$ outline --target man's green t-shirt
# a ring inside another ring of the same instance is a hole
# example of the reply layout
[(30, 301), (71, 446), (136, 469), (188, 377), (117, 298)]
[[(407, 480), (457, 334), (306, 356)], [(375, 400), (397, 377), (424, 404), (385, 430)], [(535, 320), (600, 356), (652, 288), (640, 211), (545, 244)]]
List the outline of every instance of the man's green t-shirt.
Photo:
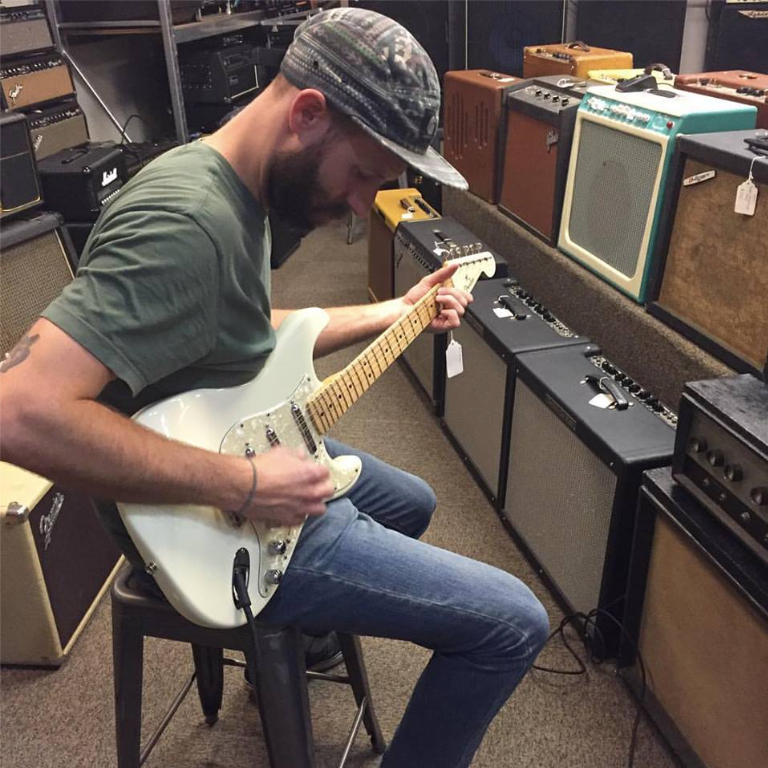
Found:
[[(90, 236), (75, 279), (41, 315), (66, 332), (115, 373), (117, 378), (102, 392), (102, 400), (128, 414), (163, 397), (196, 388), (236, 386), (255, 377), (275, 345), (275, 334), (270, 322), (270, 231), (265, 213), (226, 160), (209, 146), (199, 141), (165, 153), (129, 182), (101, 215)], [(112, 504), (100, 504), (106, 522), (132, 560), (139, 559)]]

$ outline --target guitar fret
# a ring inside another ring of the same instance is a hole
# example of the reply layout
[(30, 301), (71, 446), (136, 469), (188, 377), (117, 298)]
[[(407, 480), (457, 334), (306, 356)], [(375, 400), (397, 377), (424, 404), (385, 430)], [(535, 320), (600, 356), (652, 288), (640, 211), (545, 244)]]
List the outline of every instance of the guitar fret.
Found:
[(350, 397), (346, 387), (341, 380), (341, 375), (335, 380), (334, 385), (335, 391), (337, 395), (337, 400), (340, 405), (344, 407), (345, 412), (354, 402)]

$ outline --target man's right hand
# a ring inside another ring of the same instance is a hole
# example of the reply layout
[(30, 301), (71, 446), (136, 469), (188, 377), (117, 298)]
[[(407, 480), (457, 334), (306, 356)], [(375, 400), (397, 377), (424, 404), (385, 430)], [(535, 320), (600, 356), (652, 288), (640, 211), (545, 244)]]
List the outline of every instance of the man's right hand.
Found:
[(328, 468), (314, 462), (304, 451), (279, 446), (253, 458), (257, 472), (257, 485), (253, 501), (244, 512), (247, 517), (285, 526), (301, 524), (307, 515), (323, 515), (326, 510), (325, 502), (335, 493)]

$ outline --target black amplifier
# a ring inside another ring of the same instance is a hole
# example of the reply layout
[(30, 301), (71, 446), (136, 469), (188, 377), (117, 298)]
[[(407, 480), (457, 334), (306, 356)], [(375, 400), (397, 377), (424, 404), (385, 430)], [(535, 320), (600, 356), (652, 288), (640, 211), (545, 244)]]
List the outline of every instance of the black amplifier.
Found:
[(230, 104), (234, 101), (248, 94), (254, 94), (261, 86), (263, 78), (256, 63), (256, 56), (252, 45), (242, 44), (223, 49), (206, 49), (198, 50), (180, 57), (180, 71), (182, 83), (182, 89), (185, 101), (192, 104), (197, 103)]
[(68, 67), (60, 54), (53, 52), (3, 64), (0, 70), (0, 97), (3, 108), (11, 110), (27, 109), (46, 102), (69, 97), (74, 95), (75, 89)]
[(22, 114), (7, 112), (0, 112), (0, 218), (4, 219), (35, 207), (42, 202), (40, 187), (34, 153), (31, 144), (26, 117)]
[(173, 139), (165, 139), (158, 142), (126, 142), (121, 145), (125, 158), (126, 172), (127, 179), (133, 178), (138, 172), (155, 159), (166, 152), (178, 146), (178, 142)]
[[(401, 296), (426, 275), (432, 273), (441, 266), (445, 260), (483, 251), (493, 253), (496, 263), (496, 276), (508, 276), (508, 263), (459, 223), (449, 217), (436, 220), (424, 220), (416, 222), (403, 222), (397, 227), (394, 243), (394, 296)], [(434, 405), (437, 416), (443, 414), (445, 383), (445, 356), (448, 334), (435, 334), (423, 333), (414, 340), (400, 358), (414, 376)]]
[(125, 159), (120, 147), (113, 143), (100, 143), (64, 150), (41, 161), (38, 166), (47, 207), (60, 213), (66, 221), (95, 221), (102, 209), (119, 191), (126, 181)]
[[(155, 20), (159, 19), (159, 5), (157, 0), (130, 0), (126, 2), (115, 2), (115, 0), (63, 0), (59, 5), (62, 22), (69, 22)], [(198, 11), (202, 5), (202, 0), (170, 0), (170, 7), (173, 23), (178, 24), (188, 23), (194, 21)]]
[(444, 414), (442, 422), (455, 446), (492, 502), (503, 509), (509, 447), (510, 415), (514, 382), (514, 360), (519, 353), (584, 343), (590, 340), (577, 335), (554, 315), (512, 277), (485, 280), (478, 283), (473, 292), (474, 301), (470, 304), (460, 327), (453, 331), (453, 338), (462, 348), (463, 372), (446, 380)]
[(75, 100), (72, 100), (36, 111), (28, 114), (28, 121), (33, 149), (37, 160), (42, 160), (62, 150), (81, 145), (88, 142), (89, 138), (87, 125), (84, 113)]
[[(601, 608), (617, 621), (622, 620), (636, 506), (643, 471), (672, 463), (676, 418), (672, 412), (602, 355), (599, 346), (588, 344), (520, 354), (515, 361), (515, 383), (510, 415), (511, 423), (503, 518), (510, 532), (566, 609), (587, 614)], [(586, 627), (597, 655), (614, 655), (618, 649), (619, 632), (612, 619), (600, 613)]]
[(3, 59), (53, 48), (54, 44), (46, 16), (42, 6), (37, 5), (9, 8), (0, 7), (0, 49)]
[(675, 448), (673, 476), (725, 526), (768, 564), (768, 386), (749, 374), (686, 384), (680, 404), (680, 421)]

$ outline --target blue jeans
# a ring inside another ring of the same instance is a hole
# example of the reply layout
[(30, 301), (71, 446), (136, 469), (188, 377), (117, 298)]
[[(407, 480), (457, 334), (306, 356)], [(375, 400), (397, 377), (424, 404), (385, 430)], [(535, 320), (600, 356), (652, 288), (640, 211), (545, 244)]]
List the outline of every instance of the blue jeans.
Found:
[(528, 670), (548, 637), (549, 624), (546, 612), (529, 588), (511, 574), (419, 541), (428, 526), (437, 501), (430, 487), (420, 479), (327, 438), (325, 442), (330, 455), (356, 454), (364, 465), (358, 482), (347, 496), (329, 503), (325, 515), (307, 520), (279, 590), (260, 616), (267, 622), (297, 624), (312, 635), (334, 630), (356, 634), (407, 640), (435, 651), (416, 686), (404, 716), (383, 759), (382, 768), (463, 768), (469, 765), (491, 721)]

